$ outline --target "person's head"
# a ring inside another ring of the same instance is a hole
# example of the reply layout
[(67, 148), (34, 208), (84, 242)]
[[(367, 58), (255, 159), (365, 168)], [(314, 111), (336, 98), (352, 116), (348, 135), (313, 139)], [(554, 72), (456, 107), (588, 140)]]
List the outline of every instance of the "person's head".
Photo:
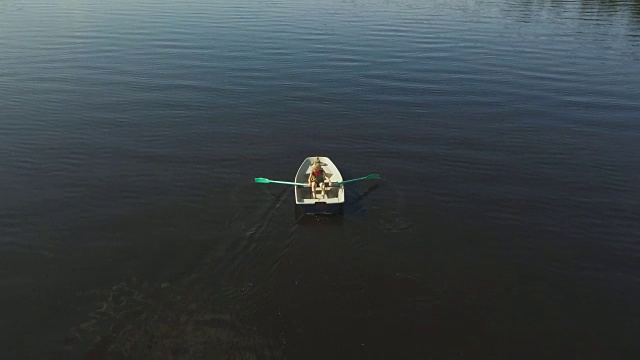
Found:
[(322, 170), (322, 163), (317, 161), (312, 164), (312, 168), (315, 172), (316, 171)]

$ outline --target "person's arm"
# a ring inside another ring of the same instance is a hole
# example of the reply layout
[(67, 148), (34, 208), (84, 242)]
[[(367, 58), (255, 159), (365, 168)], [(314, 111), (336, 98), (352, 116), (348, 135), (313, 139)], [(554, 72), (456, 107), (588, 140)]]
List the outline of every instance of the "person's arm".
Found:
[(332, 182), (329, 176), (328, 177), (326, 173), (324, 174), (328, 181), (328, 186), (330, 187), (332, 186)]
[(308, 179), (308, 186), (311, 187), (312, 177), (313, 176), (312, 173), (310, 173)]

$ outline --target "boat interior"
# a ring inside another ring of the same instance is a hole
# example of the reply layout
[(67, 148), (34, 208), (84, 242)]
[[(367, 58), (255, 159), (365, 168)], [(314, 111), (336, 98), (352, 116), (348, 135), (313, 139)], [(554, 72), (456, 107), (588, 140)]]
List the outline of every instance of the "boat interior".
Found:
[(315, 195), (315, 199), (314, 199), (311, 188), (298, 186), (296, 188), (296, 197), (299, 202), (309, 203), (313, 203), (317, 201), (323, 201), (331, 202), (331, 200), (339, 201), (338, 200), (341, 189), (340, 187), (328, 187), (328, 183), (326, 185), (325, 197), (322, 196), (322, 189), (319, 187), (316, 188)]
[[(329, 203), (340, 201), (340, 194), (343, 190), (341, 186), (328, 187), (328, 182), (325, 182), (325, 197), (322, 196), (322, 190), (320, 186), (317, 187), (315, 193), (315, 199), (310, 188), (308, 187), (296, 186), (296, 201), (303, 203), (314, 203), (318, 201), (323, 201)], [(298, 174), (296, 178), (296, 182), (307, 183), (309, 174), (311, 170), (310, 166), (304, 174)], [(335, 180), (337, 179), (332, 178), (333, 174), (325, 170), (325, 175), (333, 181), (342, 181), (342, 178)]]

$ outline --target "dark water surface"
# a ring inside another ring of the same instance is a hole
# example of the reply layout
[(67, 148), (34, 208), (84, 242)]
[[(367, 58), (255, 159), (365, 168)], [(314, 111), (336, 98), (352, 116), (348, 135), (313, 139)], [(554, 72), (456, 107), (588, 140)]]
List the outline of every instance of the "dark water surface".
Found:
[[(190, 1), (0, 0), (0, 342), (3, 359), (47, 358), (414, 359), (636, 359), (640, 357), (640, 8), (638, 1), (374, 0), (194, 0)], [(348, 179), (380, 172), (382, 180), (349, 185), (344, 218), (295, 218), (293, 192), (286, 186), (252, 184), (254, 176), (291, 181), (305, 156), (329, 155)]]

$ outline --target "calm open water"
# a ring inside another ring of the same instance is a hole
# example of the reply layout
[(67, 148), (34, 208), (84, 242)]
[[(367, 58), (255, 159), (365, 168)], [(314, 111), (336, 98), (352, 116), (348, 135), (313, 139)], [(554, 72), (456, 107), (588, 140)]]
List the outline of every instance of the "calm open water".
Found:
[[(628, 0), (323, 0), (154, 0), (0, 0), (0, 346), (3, 359), (147, 358), (312, 359), (636, 359), (640, 357), (640, 2)], [(330, 156), (347, 179), (378, 172), (383, 179), (349, 185), (344, 217), (295, 218), (293, 193), (288, 186), (253, 184), (254, 176), (291, 181), (301, 161), (312, 154)]]

